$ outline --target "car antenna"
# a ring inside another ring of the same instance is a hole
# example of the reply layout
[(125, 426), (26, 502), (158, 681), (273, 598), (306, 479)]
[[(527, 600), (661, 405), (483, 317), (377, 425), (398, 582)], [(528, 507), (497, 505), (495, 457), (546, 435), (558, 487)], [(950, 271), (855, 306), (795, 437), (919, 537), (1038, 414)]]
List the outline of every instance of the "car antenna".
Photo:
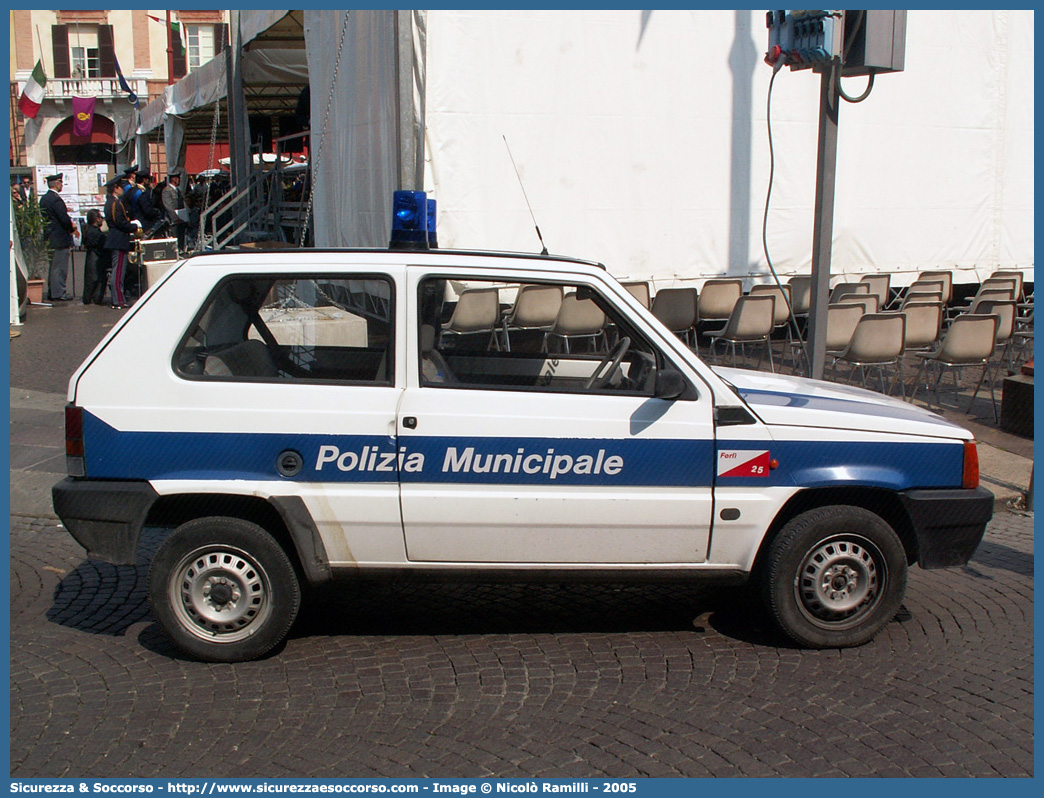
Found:
[(528, 208), (534, 223), (535, 230), (542, 246), (541, 255), (546, 256), (549, 254), (536, 221), (533, 211), (525, 191), (524, 185), (513, 158), (506, 136), (502, 134), (506, 147), (525, 199)]

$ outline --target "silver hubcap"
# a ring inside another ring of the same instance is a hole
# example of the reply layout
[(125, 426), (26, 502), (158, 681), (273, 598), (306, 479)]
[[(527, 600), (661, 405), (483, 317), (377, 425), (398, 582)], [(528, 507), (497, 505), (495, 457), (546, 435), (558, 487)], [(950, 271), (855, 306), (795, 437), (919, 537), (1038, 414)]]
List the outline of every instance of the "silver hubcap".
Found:
[(263, 569), (245, 552), (230, 546), (214, 546), (196, 550), (183, 558), (173, 572), (170, 584), (170, 599), (181, 623), (189, 631), (202, 639), (232, 642), (250, 636), (267, 618), (271, 612), (269, 579)]
[(817, 544), (805, 557), (795, 583), (795, 589), (800, 607), (805, 615), (819, 626), (833, 628), (853, 625), (874, 609), (880, 599), (884, 580), (883, 559), (877, 549), (868, 541), (858, 536), (844, 535)]

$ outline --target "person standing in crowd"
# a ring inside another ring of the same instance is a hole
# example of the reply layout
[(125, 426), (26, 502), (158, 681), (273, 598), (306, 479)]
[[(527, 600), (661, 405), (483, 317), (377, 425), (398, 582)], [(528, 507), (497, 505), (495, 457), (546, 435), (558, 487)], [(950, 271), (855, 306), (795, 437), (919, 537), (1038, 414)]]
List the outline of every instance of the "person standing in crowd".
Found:
[(16, 207), (21, 205), (26, 201), (22, 194), (20, 187), (17, 182), (16, 182), (11, 185), (12, 201)]
[(89, 209), (86, 218), (86, 228), (83, 239), (86, 255), (84, 275), (83, 304), (103, 304), (108, 267), (111, 257), (106, 254), (106, 235), (101, 231), (103, 214), (98, 209)]
[(141, 191), (137, 177), (137, 166), (135, 165), (124, 170), (123, 183), (124, 192), (122, 200), (131, 218), (134, 218), (134, 208)]
[(183, 252), (185, 244), (185, 224), (177, 212), (186, 207), (183, 193), (180, 187), (181, 178), (179, 172), (173, 171), (168, 174), (168, 184), (162, 193), (163, 207), (173, 233), (177, 239), (177, 244), (179, 255)]
[(33, 192), (31, 176), (23, 176), (21, 179), (19, 188), (23, 201), (29, 200)]
[(200, 220), (203, 208), (206, 191), (206, 178), (200, 177), (194, 181), (185, 198), (186, 206), (189, 210), (189, 218), (186, 236), (186, 246), (191, 250), (195, 250), (198, 246), (198, 239)]
[(134, 204), (135, 197), (138, 195), (138, 164), (133, 166), (129, 166), (123, 170), (123, 204), (129, 212)]
[(105, 242), (105, 247), (110, 250), (112, 267), (109, 279), (111, 307), (116, 308), (126, 307), (126, 299), (123, 288), (124, 274), (126, 269), (128, 253), (132, 247), (132, 242), (136, 229), (130, 218), (122, 199), (124, 191), (122, 177), (115, 177), (107, 183), (108, 196), (105, 207), (105, 219), (109, 229)]
[(139, 185), (141, 190), (135, 200), (132, 214), (141, 224), (146, 231), (162, 218), (162, 214), (155, 206), (153, 198), (154, 196), (153, 177), (148, 171), (138, 174)]
[(72, 295), (66, 295), (71, 246), (73, 242), (72, 235), (75, 228), (68, 212), (66, 204), (59, 194), (63, 187), (62, 172), (46, 178), (48, 190), (39, 202), (46, 221), (46, 233), (49, 243), (54, 249), (49, 275), (48, 287), (50, 302), (72, 300)]

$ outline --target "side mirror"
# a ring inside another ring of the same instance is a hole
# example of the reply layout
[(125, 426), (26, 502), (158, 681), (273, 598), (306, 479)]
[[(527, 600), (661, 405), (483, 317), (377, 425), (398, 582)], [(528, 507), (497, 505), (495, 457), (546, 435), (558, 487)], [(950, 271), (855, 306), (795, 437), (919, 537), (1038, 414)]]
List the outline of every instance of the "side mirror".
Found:
[(674, 369), (668, 368), (664, 368), (657, 375), (654, 394), (656, 398), (666, 400), (672, 400), (677, 399), (685, 393), (688, 387), (686, 380), (680, 372)]

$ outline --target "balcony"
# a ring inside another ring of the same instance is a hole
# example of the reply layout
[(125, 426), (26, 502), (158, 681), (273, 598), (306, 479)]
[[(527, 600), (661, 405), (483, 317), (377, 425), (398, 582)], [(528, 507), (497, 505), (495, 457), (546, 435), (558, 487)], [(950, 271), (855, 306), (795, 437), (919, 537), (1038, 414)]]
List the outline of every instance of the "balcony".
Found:
[[(121, 87), (117, 77), (107, 77), (103, 78), (48, 78), (45, 88), (45, 99), (58, 100), (70, 99), (73, 97), (105, 99), (125, 98), (127, 94)], [(141, 98), (142, 106), (148, 101), (147, 81), (143, 79), (127, 79), (127, 85)], [(27, 80), (18, 80), (18, 92), (20, 97)]]

